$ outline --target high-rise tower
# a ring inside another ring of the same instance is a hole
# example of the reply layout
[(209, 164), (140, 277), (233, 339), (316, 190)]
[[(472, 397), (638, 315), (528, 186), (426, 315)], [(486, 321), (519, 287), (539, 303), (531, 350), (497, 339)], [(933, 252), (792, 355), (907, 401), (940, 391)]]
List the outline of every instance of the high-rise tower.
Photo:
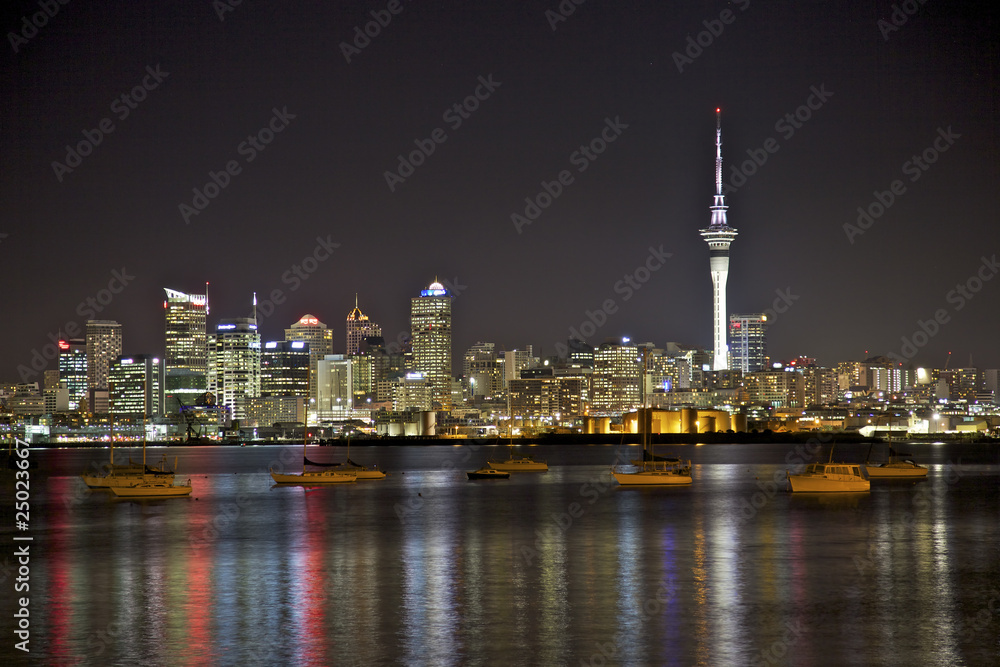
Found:
[(417, 297), (411, 298), (411, 323), (414, 370), (423, 373), (431, 389), (432, 400), (440, 405), (440, 409), (451, 410), (451, 346), (452, 330), (451, 295), (441, 283), (435, 281)]
[(722, 189), (721, 118), (721, 110), (717, 108), (716, 150), (716, 191), (711, 209), (712, 214), (710, 227), (699, 231), (710, 247), (710, 267), (714, 294), (713, 325), (714, 353), (713, 370), (724, 370), (728, 368), (728, 348), (726, 340), (728, 320), (726, 312), (726, 289), (729, 265), (729, 246), (738, 234), (736, 229), (728, 226), (725, 199)]
[(87, 384), (88, 388), (107, 389), (109, 369), (114, 360), (122, 353), (122, 328), (120, 323), (110, 320), (89, 320), (86, 325)]
[(208, 295), (208, 282), (204, 295), (188, 294), (164, 287), (166, 297), (164, 301), (165, 329), (164, 383), (167, 402), (163, 407), (163, 412), (176, 412), (184, 405), (194, 405), (198, 398), (207, 391), (207, 316), (209, 312)]
[(346, 321), (346, 352), (349, 356), (358, 354), (362, 343), (365, 338), (369, 337), (382, 335), (381, 329), (377, 324), (370, 322), (368, 317), (363, 314), (359, 309), (356, 294), (356, 303), (355, 307), (348, 315)]

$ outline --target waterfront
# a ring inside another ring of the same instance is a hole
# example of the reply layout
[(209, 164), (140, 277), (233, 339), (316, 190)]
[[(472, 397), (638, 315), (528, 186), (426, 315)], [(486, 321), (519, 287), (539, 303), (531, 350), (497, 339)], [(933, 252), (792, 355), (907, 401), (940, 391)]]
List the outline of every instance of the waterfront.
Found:
[[(927, 481), (873, 485), (871, 493), (810, 496), (789, 495), (780, 479), (797, 445), (716, 445), (663, 447), (694, 462), (694, 483), (688, 488), (624, 489), (614, 485), (607, 470), (612, 460), (636, 455), (637, 447), (557, 446), (530, 450), (551, 463), (549, 473), (513, 475), (509, 481), (468, 482), (464, 473), (507, 448), (465, 446), (352, 447), (350, 458), (394, 472), (386, 480), (310, 490), (297, 487), (274, 488), (265, 470), (276, 461), (296, 470), (302, 447), (215, 447), (152, 449), (151, 457), (179, 458), (179, 478), (193, 477), (193, 498), (130, 502), (85, 489), (77, 475), (91, 462), (107, 460), (102, 450), (31, 450), (40, 467), (32, 472), (31, 649), (48, 664), (417, 664), (661, 664), (694, 665), (996, 664), (1000, 657), (1000, 461), (996, 445), (907, 445), (917, 461), (932, 467)], [(862, 460), (868, 446), (836, 446), (835, 459)], [(344, 459), (344, 448), (309, 448), (312, 460)], [(10, 545), (12, 507), (6, 502), (3, 529)], [(7, 620), (13, 607), (11, 592), (2, 597)], [(4, 485), (7, 499), (14, 484), (7, 474)], [(16, 655), (9, 640), (0, 655)]]

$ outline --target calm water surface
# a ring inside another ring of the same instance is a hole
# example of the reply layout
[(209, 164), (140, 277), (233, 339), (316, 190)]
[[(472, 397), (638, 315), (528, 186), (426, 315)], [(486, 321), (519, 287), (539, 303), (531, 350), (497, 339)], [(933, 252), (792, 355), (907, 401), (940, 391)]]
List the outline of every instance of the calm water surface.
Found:
[[(124, 501), (85, 488), (77, 474), (108, 456), (100, 450), (33, 450), (31, 517), (31, 656), (37, 664), (154, 665), (754, 665), (1000, 665), (1000, 460), (995, 447), (910, 445), (906, 449), (932, 469), (925, 482), (875, 483), (870, 493), (822, 496), (787, 493), (783, 476), (796, 454), (790, 445), (704, 445), (661, 448), (694, 460), (694, 484), (686, 488), (625, 489), (615, 486), (607, 468), (616, 455), (635, 456), (637, 447), (563, 446), (532, 449), (551, 464), (550, 472), (514, 474), (509, 481), (467, 481), (464, 474), (507, 448), (457, 446), (351, 447), (351, 459), (394, 472), (386, 479), (325, 488), (274, 487), (266, 471), (270, 464), (298, 472), (301, 447), (150, 449), (149, 457), (178, 457), (182, 480), (190, 474), (195, 490), (191, 499)], [(0, 657), (22, 658), (10, 638), (14, 572), (4, 567), (1, 609), (6, 629)], [(12, 478), (5, 478), (1, 559), (13, 560)], [(344, 448), (315, 447), (308, 452), (312, 460), (344, 460)], [(868, 446), (837, 446), (836, 459), (863, 461)]]

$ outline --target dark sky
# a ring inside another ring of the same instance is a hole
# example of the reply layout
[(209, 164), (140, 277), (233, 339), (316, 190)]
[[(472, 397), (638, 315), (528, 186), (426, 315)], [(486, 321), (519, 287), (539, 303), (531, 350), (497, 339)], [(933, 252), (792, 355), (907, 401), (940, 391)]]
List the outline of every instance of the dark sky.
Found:
[[(558, 11), (559, 2), (408, 2), (348, 63), (340, 47), (387, 2), (287, 2), (246, 0), (220, 19), (210, 0), (168, 2), (69, 2), (34, 33), (21, 20), (41, 11), (37, 2), (6, 3), (3, 30), (30, 35), (4, 46), (0, 138), (0, 280), (5, 287), (0, 332), (0, 377), (11, 381), (61, 327), (86, 320), (88, 298), (109, 300), (113, 270), (132, 276), (96, 317), (122, 322), (126, 353), (163, 352), (162, 287), (199, 292), (211, 281), (212, 319), (247, 315), (254, 289), (262, 300), (277, 289), (285, 300), (261, 324), (265, 339), (282, 339), (282, 330), (308, 311), (334, 327), (336, 348), (344, 347), (343, 322), (358, 292), (362, 309), (392, 338), (408, 328), (409, 299), (438, 275), (463, 288), (454, 302), (454, 357), (479, 339), (548, 353), (610, 298), (614, 307), (589, 342), (610, 336), (711, 346), (711, 292), (707, 247), (697, 232), (710, 221), (714, 172), (714, 109), (722, 107), (725, 175), (754, 155), (768, 158), (729, 199), (729, 222), (740, 231), (731, 251), (729, 312), (752, 312), (780, 306), (769, 335), (771, 357), (815, 356), (824, 364), (900, 350), (922, 365), (963, 365), (999, 367), (1000, 281), (988, 260), (998, 253), (998, 18), (995, 4), (910, 0), (893, 31), (891, 2), (585, 2), (553, 30), (545, 11)], [(565, 169), (573, 182), (519, 234), (511, 218)], [(446, 138), (405, 181), (389, 188), (384, 174), (437, 130)], [(232, 160), (239, 171), (203, 210), (186, 221), (179, 208)], [(633, 295), (616, 283), (646, 264), (652, 247), (672, 255)], [(844, 231), (898, 179), (893, 203), (866, 230)], [(476, 92), (480, 77), (496, 82), (461, 125), (445, 111)], [(318, 248), (318, 237), (340, 245), (302, 281), (291, 272)], [(239, 146), (273, 121), (275, 110), (292, 115), (261, 151)], [(617, 122), (605, 150), (592, 161), (572, 154), (599, 136)], [(85, 131), (102, 139), (67, 172), (67, 145), (86, 144)], [(920, 349), (904, 350), (902, 341), (938, 314)], [(145, 81), (151, 89), (131, 109), (120, 99)], [(678, 69), (678, 58), (699, 35), (705, 45)], [(906, 163), (929, 148), (926, 171)], [(971, 280), (978, 293), (948, 293)], [(805, 122), (781, 120), (797, 111)]]

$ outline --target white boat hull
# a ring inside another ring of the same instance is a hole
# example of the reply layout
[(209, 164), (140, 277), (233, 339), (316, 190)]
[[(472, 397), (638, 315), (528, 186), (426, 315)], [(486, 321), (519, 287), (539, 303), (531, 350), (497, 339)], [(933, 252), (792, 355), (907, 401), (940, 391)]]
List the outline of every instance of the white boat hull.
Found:
[(693, 480), (691, 476), (686, 474), (670, 471), (638, 471), (636, 472), (614, 472), (613, 475), (618, 483), (623, 486), (642, 486), (665, 485), (684, 485), (691, 484)]
[(863, 467), (859, 464), (835, 463), (813, 464), (808, 465), (805, 472), (800, 474), (786, 474), (792, 492), (818, 493), (837, 492), (862, 492), (870, 490), (870, 481), (862, 475)]
[(190, 483), (186, 485), (174, 485), (172, 480), (168, 482), (158, 480), (151, 482), (141, 482), (128, 486), (118, 486), (110, 487), (116, 497), (137, 498), (175, 497), (188, 496), (193, 492)]
[(356, 472), (348, 472), (332, 471), (328, 470), (319, 472), (304, 472), (300, 474), (290, 474), (276, 473), (271, 469), (270, 474), (275, 483), (282, 484), (328, 484), (351, 483), (355, 482), (357, 478)]
[(928, 473), (928, 469), (924, 467), (913, 464), (901, 463), (891, 463), (878, 466), (866, 466), (867, 473), (870, 478), (879, 479), (916, 479), (925, 478)]
[(509, 472), (541, 472), (548, 471), (548, 466), (546, 462), (542, 461), (538, 461), (528, 458), (521, 458), (517, 459), (511, 459), (501, 462), (488, 462), (487, 466), (495, 470)]
[[(133, 486), (138, 481), (142, 481), (144, 475), (140, 472), (120, 472), (107, 475), (90, 475), (84, 474), (80, 477), (89, 488), (102, 488), (125, 487)], [(154, 475), (155, 478), (172, 484), (174, 480), (174, 474), (172, 473)]]
[(378, 469), (369, 469), (363, 466), (356, 467), (348, 466), (341, 466), (343, 467), (327, 468), (328, 471), (354, 474), (358, 480), (375, 480), (384, 479), (388, 474)]

